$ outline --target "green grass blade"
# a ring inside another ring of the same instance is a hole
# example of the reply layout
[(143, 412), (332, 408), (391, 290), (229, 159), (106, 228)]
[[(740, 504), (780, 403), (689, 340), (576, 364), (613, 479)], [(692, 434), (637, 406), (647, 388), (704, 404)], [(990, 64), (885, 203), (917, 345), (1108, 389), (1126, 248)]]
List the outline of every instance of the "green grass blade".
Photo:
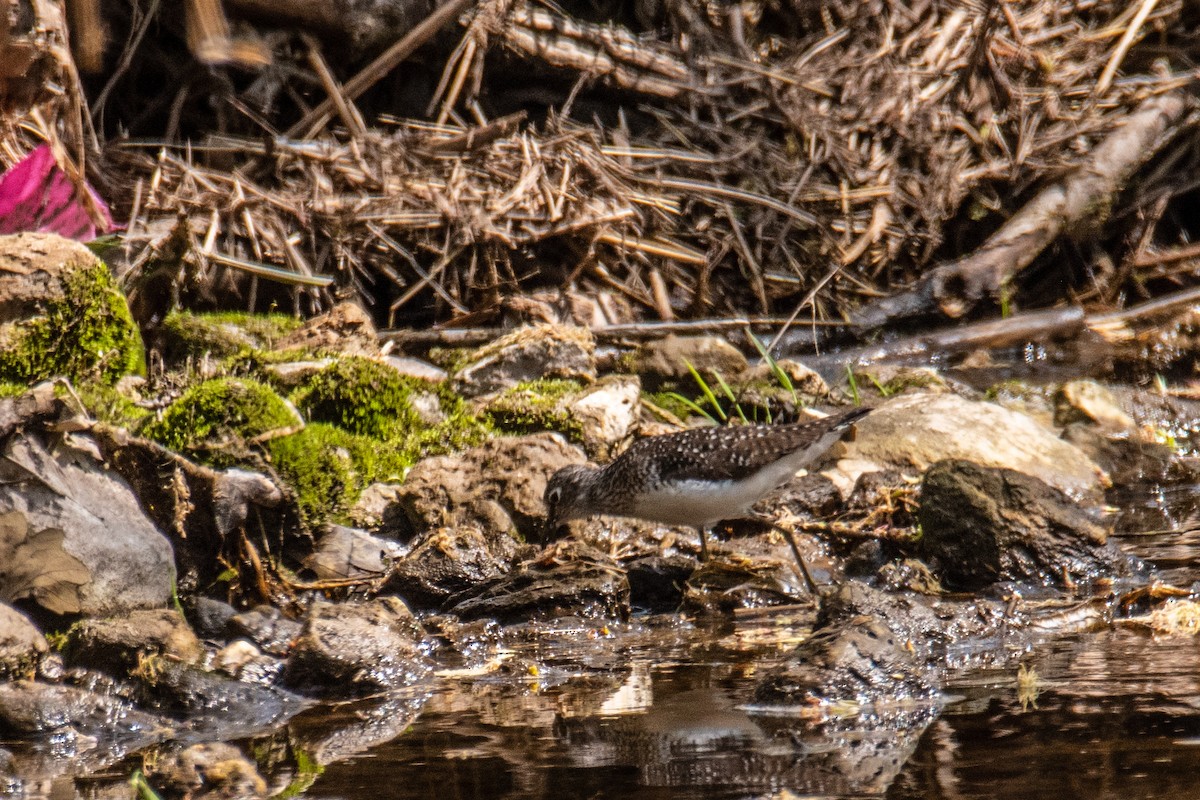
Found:
[(724, 411), (721, 407), (714, 393), (694, 366), (686, 359), (683, 360), (688, 370), (700, 388), (706, 399), (713, 407), (722, 422), (727, 422), (727, 417)]
[(749, 422), (737, 398), (731, 388), (723, 378), (720, 373), (714, 370), (714, 375), (724, 393), (732, 404), (734, 409), (742, 421), (748, 424)]
[(758, 337), (748, 331), (750, 339), (768, 366), (779, 385), (789, 392), (795, 405), (801, 405), (798, 395), (790, 378), (758, 338)]
[(847, 362), (846, 369), (849, 386), (855, 407), (862, 405), (856, 377), (851, 364)]

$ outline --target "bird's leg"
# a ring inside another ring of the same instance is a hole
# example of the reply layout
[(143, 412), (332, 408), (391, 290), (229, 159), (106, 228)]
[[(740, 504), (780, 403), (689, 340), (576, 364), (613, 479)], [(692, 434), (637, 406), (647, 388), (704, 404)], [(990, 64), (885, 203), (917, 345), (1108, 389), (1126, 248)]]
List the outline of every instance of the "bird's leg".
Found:
[(812, 576), (802, 556), (794, 536), (790, 530), (777, 523), (771, 522), (772, 527), (781, 532), (790, 546), (800, 571), (811, 594), (815, 596), (819, 594), (817, 585)]
[(709, 560), (709, 556), (707, 544), (707, 537), (708, 531), (706, 526), (701, 526), (697, 528), (699, 536), (700, 550), (700, 560), (702, 564)]

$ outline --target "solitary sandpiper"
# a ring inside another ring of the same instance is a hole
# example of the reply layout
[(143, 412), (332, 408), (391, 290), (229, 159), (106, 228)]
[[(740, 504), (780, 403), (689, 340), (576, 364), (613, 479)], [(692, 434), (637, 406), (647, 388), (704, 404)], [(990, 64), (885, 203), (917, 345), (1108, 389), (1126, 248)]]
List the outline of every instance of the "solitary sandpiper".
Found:
[[(548, 523), (555, 528), (567, 520), (597, 515), (630, 517), (667, 524), (690, 526), (699, 530), (702, 560), (707, 558), (707, 531), (717, 521), (747, 517), (755, 502), (823, 455), (869, 408), (861, 407), (814, 421), (781, 425), (750, 425), (700, 428), (641, 439), (606, 467), (570, 466), (559, 470), (549, 480), (544, 497), (548, 510)], [(790, 531), (781, 527), (810, 590), (816, 587)]]

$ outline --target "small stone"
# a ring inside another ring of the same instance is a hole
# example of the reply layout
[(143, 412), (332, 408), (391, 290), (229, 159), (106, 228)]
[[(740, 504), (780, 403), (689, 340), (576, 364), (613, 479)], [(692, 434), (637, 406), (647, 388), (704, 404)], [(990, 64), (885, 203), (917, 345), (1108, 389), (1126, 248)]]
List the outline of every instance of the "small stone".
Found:
[(351, 522), (363, 528), (377, 528), (385, 523), (388, 509), (396, 502), (400, 495), (401, 485), (394, 483), (376, 482), (365, 488), (355, 503), (348, 512), (348, 516)]
[(388, 355), (382, 360), (403, 375), (434, 383), (439, 383), (447, 379), (448, 373), (444, 370), (434, 365), (416, 358)]
[(335, 351), (347, 355), (373, 357), (378, 355), (380, 351), (378, 336), (369, 314), (355, 303), (341, 302), (322, 315), (309, 319), (299, 328), (278, 340), (275, 345), (276, 350), (300, 349)]
[(9, 680), (21, 677), (29, 677), (34, 673), (41, 658), (50, 650), (45, 638), (35, 625), (23, 614), (7, 604), (0, 603), (0, 680)]
[(70, 630), (64, 655), (68, 664), (86, 666), (120, 677), (138, 668), (143, 661), (152, 657), (162, 657), (185, 663), (194, 663), (204, 655), (204, 648), (184, 618), (175, 609), (155, 609), (151, 610), (134, 610), (118, 617), (84, 620)]
[(644, 383), (656, 388), (664, 383), (693, 382), (688, 367), (689, 362), (706, 380), (714, 380), (718, 374), (726, 381), (740, 379), (749, 369), (749, 362), (741, 352), (725, 339), (715, 336), (684, 337), (669, 335), (662, 339), (642, 345), (629, 357), (630, 370), (643, 378)]
[(1088, 380), (1077, 380), (1063, 384), (1055, 394), (1054, 398), (1055, 410), (1055, 424), (1062, 426), (1075, 422), (1086, 421), (1108, 430), (1122, 432), (1133, 430), (1137, 427), (1135, 420), (1122, 407), (1115, 395), (1105, 387), (1094, 381)]
[(344, 579), (382, 576), (386, 572), (391, 561), (401, 556), (403, 551), (397, 543), (375, 537), (364, 531), (336, 525), (328, 525), (324, 530), (313, 553), (304, 559), (304, 566), (311, 570), (321, 579)]

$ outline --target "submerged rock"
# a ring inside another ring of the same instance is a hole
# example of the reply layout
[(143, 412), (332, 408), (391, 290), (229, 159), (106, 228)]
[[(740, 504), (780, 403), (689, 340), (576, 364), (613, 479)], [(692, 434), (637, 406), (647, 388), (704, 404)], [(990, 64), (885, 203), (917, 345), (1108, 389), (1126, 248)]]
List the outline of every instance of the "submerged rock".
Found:
[(215, 742), (192, 745), (165, 759), (159, 758), (155, 772), (155, 784), (193, 800), (217, 800), (223, 798), (266, 797), (268, 785), (258, 773), (255, 764), (234, 746), (225, 743)]
[(422, 536), (407, 555), (395, 562), (383, 591), (397, 594), (417, 606), (438, 607), (450, 596), (498, 577), (507, 572), (517, 551), (517, 543), (510, 536), (499, 536), (490, 540), (474, 527), (460, 526), (455, 528), (438, 528)]
[(294, 689), (325, 696), (352, 696), (402, 688), (429, 677), (433, 666), (424, 651), (424, 630), (402, 601), (391, 596), (371, 601), (334, 604), (318, 601), (307, 612), (300, 635), (293, 645), (283, 677), (284, 684)]
[(1031, 582), (1063, 586), (1074, 580), (1130, 574), (1139, 564), (1107, 541), (1107, 528), (1064, 493), (1033, 477), (1012, 470), (991, 468), (963, 460), (947, 460), (934, 465), (924, 476), (919, 517), (923, 535), (919, 543), (925, 555), (936, 560), (948, 585), (975, 591), (997, 581)]
[(161, 719), (135, 709), (125, 700), (77, 688), (23, 680), (0, 684), (0, 737), (19, 739), (44, 736), (69, 729), (72, 735), (94, 737), (109, 741), (115, 738), (134, 738), (147, 742), (164, 738), (172, 732)]
[(236, 679), (222, 672), (209, 671), (198, 666), (163, 660), (139, 671), (139, 679), (135, 697), (141, 708), (186, 720), (189, 733), (205, 733), (227, 739), (234, 739), (263, 734), (285, 723), (292, 717), (309, 706), (311, 702), (278, 687)]
[(929, 640), (942, 631), (942, 624), (929, 609), (908, 597), (881, 592), (852, 581), (842, 586), (823, 603), (816, 632), (791, 652), (784, 664), (766, 674), (755, 687), (755, 702), (772, 704), (803, 705), (895, 705), (916, 700), (931, 701), (937, 694), (937, 675), (927, 662)]
[(464, 620), (491, 618), (505, 624), (570, 616), (578, 616), (596, 619), (627, 619), (630, 613), (630, 589), (625, 573), (613, 564), (575, 559), (567, 562), (544, 565), (537, 563), (525, 564), (507, 575), (471, 588), (448, 601), (447, 610)]

